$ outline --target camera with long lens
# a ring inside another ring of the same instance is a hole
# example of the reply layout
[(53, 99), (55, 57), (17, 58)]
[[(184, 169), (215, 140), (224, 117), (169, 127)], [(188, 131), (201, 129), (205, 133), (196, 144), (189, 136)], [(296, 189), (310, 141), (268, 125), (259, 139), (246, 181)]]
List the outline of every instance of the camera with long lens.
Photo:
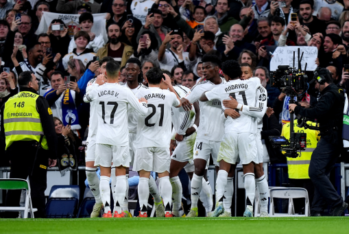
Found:
[[(294, 104), (295, 102), (294, 98), (299, 92), (303, 92), (308, 89), (308, 76), (305, 74), (306, 66), (302, 72), (301, 65), (301, 61), (303, 56), (303, 52), (300, 59), (300, 49), (298, 49), (298, 69), (295, 68), (295, 52), (293, 55), (293, 67), (288, 66), (280, 65), (276, 71), (271, 73), (270, 82), (271, 86), (279, 88), (289, 96), (290, 96), (289, 104)], [(280, 147), (283, 152), (285, 152), (285, 156), (293, 158), (298, 157), (298, 151), (305, 150), (306, 146), (306, 133), (294, 133), (294, 116), (292, 113), (290, 116), (290, 137), (288, 141), (285, 137), (277, 136), (270, 136), (269, 139), (273, 147), (276, 148)]]

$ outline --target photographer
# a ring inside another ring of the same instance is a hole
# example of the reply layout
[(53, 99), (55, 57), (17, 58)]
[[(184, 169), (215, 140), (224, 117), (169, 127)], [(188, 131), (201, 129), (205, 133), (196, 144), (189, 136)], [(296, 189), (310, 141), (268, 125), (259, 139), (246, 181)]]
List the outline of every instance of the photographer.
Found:
[(320, 94), (320, 97), (317, 104), (312, 108), (305, 108), (300, 105), (294, 104), (289, 104), (289, 111), (297, 115), (311, 119), (311, 120), (316, 119), (320, 126), (319, 131), (320, 129), (321, 138), (317, 146), (312, 155), (309, 170), (309, 175), (315, 187), (315, 192), (313, 202), (311, 207), (312, 215), (321, 215), (324, 203), (332, 206), (332, 216), (341, 216), (348, 205), (342, 198), (336, 191), (329, 178), (329, 175), (339, 155), (342, 145), (342, 129), (343, 119), (344, 97), (343, 90), (338, 88), (332, 81), (331, 75), (327, 69), (322, 68), (317, 71), (314, 76), (316, 84), (315, 88), (319, 90)]

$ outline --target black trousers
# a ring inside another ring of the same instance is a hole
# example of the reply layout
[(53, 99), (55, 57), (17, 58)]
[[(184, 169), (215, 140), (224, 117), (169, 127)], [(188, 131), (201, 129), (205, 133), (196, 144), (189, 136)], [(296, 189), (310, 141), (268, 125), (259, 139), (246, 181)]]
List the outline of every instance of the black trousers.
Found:
[[(46, 154), (44, 150), (40, 150), (35, 165), (34, 164), (34, 160), (36, 152), (35, 142), (14, 142), (9, 148), (6, 153), (10, 160), (11, 164), (10, 178), (20, 178), (25, 179), (29, 176), (31, 191), (31, 196), (33, 207), (38, 209), (38, 211), (34, 213), (35, 217), (38, 218), (45, 217), (45, 197), (44, 193), (46, 189), (47, 185), (47, 173), (48, 159)], [(20, 190), (9, 190), (7, 196), (6, 202), (6, 206), (18, 206), (19, 204), (21, 192)], [(14, 218), (18, 216), (18, 213), (8, 212), (4, 215), (9, 218), (13, 217)], [(32, 170), (33, 170), (33, 174), (31, 175)]]
[(309, 175), (313, 183), (315, 188), (314, 193), (313, 202), (311, 206), (311, 211), (314, 213), (321, 213), (326, 205), (329, 205), (333, 207), (343, 203), (343, 199), (337, 192), (330, 180), (330, 174), (335, 165), (335, 163), (339, 155), (341, 148), (336, 144), (331, 143), (330, 136), (323, 136), (318, 143), (317, 146), (312, 155), (310, 164), (309, 169)]

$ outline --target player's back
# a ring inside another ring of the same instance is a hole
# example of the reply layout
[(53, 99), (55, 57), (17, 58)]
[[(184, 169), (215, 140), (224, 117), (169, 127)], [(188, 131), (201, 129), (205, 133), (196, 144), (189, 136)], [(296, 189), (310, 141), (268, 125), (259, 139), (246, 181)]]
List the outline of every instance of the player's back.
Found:
[[(252, 108), (256, 108), (256, 110), (260, 108), (258, 105), (257, 94), (258, 89), (261, 85), (260, 82), (260, 78), (253, 77), (247, 80), (239, 80), (241, 79), (232, 80), (225, 84), (221, 88), (218, 92), (221, 92), (220, 97), (220, 101), (228, 100), (230, 96), (237, 100), (238, 103), (242, 105), (249, 106)], [(257, 129), (257, 125), (256, 118), (250, 116), (240, 111), (240, 117), (235, 119), (229, 117), (225, 122), (225, 131), (229, 131), (232, 130), (238, 133), (247, 132), (255, 133)], [(223, 105), (222, 103), (223, 109), (227, 109)]]
[(95, 92), (97, 92), (98, 97), (95, 100), (97, 103), (95, 111), (97, 111), (98, 115), (98, 122), (97, 143), (103, 144), (114, 145), (128, 145), (128, 124), (127, 111), (129, 103), (129, 96), (134, 95), (130, 89), (123, 87), (116, 83), (107, 83), (103, 85), (98, 87)]
[(135, 148), (156, 147), (168, 147), (170, 143), (171, 135), (171, 106), (178, 106), (180, 103), (175, 94), (169, 91), (154, 87), (149, 87), (149, 89), (140, 96), (136, 96), (139, 98), (144, 97), (148, 102), (148, 112), (145, 118), (141, 117), (138, 118), (137, 133), (137, 138), (135, 142)]

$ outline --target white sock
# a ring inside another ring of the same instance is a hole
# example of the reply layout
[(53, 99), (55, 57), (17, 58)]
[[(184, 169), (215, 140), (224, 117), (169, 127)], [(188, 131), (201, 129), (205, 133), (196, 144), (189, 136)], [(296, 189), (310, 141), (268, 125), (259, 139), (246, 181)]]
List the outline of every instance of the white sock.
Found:
[(100, 195), (100, 191), (99, 187), (100, 181), (97, 174), (96, 173), (97, 168), (86, 167), (86, 175), (90, 189), (95, 199), (96, 203), (102, 203), (102, 201)]
[(191, 208), (197, 208), (198, 198), (199, 200), (199, 195), (201, 191), (202, 187), (202, 180), (203, 176), (199, 176), (194, 173), (193, 176), (191, 183)]
[(129, 178), (129, 174), (126, 174), (126, 189), (124, 202), (123, 206), (122, 206), (124, 210), (128, 211), (128, 204), (129, 188), (129, 184), (128, 180)]
[(256, 179), (258, 191), (259, 193), (261, 208), (261, 212), (268, 212), (268, 202), (269, 192), (268, 183), (265, 177), (265, 175), (263, 175), (263, 176), (257, 179)]
[(124, 175), (120, 176), (117, 176), (116, 179), (116, 183), (115, 204), (114, 213), (116, 210), (119, 214), (125, 209), (124, 204), (126, 188), (126, 182), (127, 184), (126, 176)]
[(154, 202), (158, 203), (161, 202), (161, 198), (156, 184), (155, 179), (151, 176), (150, 175), (149, 182), (149, 191), (152, 196), (153, 196), (154, 200)]
[(100, 185), (101, 199), (104, 205), (104, 213), (108, 213), (109, 210), (110, 212), (110, 187), (109, 185), (110, 177), (106, 176), (100, 176)]
[(223, 199), (226, 188), (228, 175), (228, 172), (224, 170), (219, 170), (217, 175), (216, 184), (216, 201), (219, 202), (223, 202)]
[(141, 177), (140, 176), (138, 187), (138, 193), (140, 208), (141, 212), (147, 212), (147, 208), (149, 195), (149, 178)]
[(253, 207), (253, 205), (255, 197), (255, 177), (254, 173), (247, 173), (245, 174), (244, 175), (244, 183), (246, 195), (246, 202), (247, 206)]
[(172, 187), (169, 178), (169, 176), (165, 176), (160, 178), (159, 179), (159, 189), (161, 197), (162, 197), (165, 208), (165, 211), (172, 211)]
[(209, 212), (211, 212), (213, 207), (213, 201), (212, 190), (209, 181), (206, 181), (203, 177), (202, 179), (202, 189), (199, 195), (200, 200), (202, 201), (203, 205), (205, 208), (206, 214)]
[(117, 179), (115, 175), (115, 170), (116, 169), (112, 170), (111, 177), (111, 189), (112, 195), (114, 202), (115, 205), (116, 197), (116, 183)]
[(227, 183), (225, 187), (225, 190), (224, 195), (225, 199), (223, 201), (223, 205), (225, 212), (227, 212), (231, 213), (232, 197), (233, 197), (234, 189), (234, 177), (228, 177), (227, 179)]
[(172, 186), (172, 190), (173, 206), (173, 210), (178, 212), (181, 206), (181, 200), (183, 191), (181, 182), (178, 176), (176, 176), (171, 178), (170, 177), (170, 181)]

